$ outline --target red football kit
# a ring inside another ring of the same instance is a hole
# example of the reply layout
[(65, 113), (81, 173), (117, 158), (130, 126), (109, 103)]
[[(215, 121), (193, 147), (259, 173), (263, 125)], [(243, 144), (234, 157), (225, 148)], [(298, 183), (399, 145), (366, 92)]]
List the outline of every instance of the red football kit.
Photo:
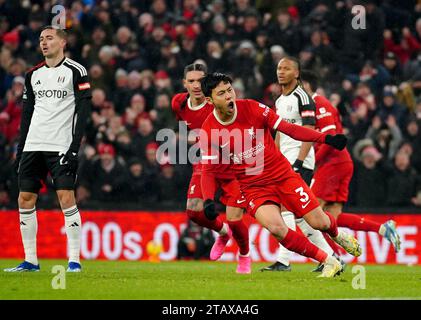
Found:
[[(342, 150), (338, 150), (326, 144), (316, 145), (316, 170), (313, 179), (312, 190), (317, 197), (329, 202), (347, 202), (349, 191), (348, 189), (353, 173), (353, 162), (351, 157), (346, 148)], [(316, 106), (316, 129), (322, 133), (332, 134), (343, 133), (343, 130), (338, 110), (332, 106), (328, 99), (322, 96), (316, 94), (312, 96)]]
[(318, 201), (310, 189), (302, 179), (299, 174), (295, 173), (288, 161), (276, 147), (271, 134), (272, 129), (280, 131), (298, 140), (324, 143), (326, 134), (302, 127), (290, 124), (282, 119), (270, 108), (253, 100), (236, 100), (233, 118), (227, 122), (220, 121), (215, 109), (203, 123), (200, 139), (202, 155), (202, 185), (209, 185), (207, 172), (213, 173), (217, 172), (221, 174), (226, 170), (232, 170), (240, 184), (241, 190), (246, 197), (249, 213), (253, 215), (260, 206), (266, 203), (271, 202), (278, 205), (282, 203), (288, 210), (294, 212), (299, 218), (319, 206)]
[[(199, 132), (202, 125), (205, 120), (214, 109), (213, 105), (208, 103), (205, 101), (200, 105), (195, 107), (191, 106), (190, 100), (187, 93), (177, 93), (172, 100), (172, 109), (176, 115), (177, 119), (184, 121), (189, 129)], [(243, 201), (239, 185), (232, 173), (225, 172), (222, 176), (216, 175), (215, 188), (219, 187), (223, 190), (220, 200), (223, 204), (235, 207), (245, 208), (245, 201)], [(190, 182), (187, 197), (188, 199), (197, 198), (204, 199), (202, 192), (201, 181), (202, 167), (201, 163), (195, 163), (193, 166), (193, 173)]]

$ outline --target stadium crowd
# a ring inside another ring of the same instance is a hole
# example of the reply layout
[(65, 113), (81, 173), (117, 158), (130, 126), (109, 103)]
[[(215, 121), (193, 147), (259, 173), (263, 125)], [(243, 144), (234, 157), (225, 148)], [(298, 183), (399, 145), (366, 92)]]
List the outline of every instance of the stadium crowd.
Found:
[[(385, 207), (421, 207), (421, 3), (416, 1), (376, 0), (347, 1), (321, 0), (310, 1), (196, 0), (167, 1), (163, 0), (132, 1), (128, 0), (82, 0), (66, 2), (66, 30), (68, 34), (67, 55), (83, 64), (88, 69), (92, 90), (92, 113), (80, 154), (77, 194), (78, 205), (96, 207), (132, 203), (139, 208), (183, 208), (191, 170), (190, 165), (170, 164), (170, 159), (156, 159), (158, 144), (155, 137), (159, 130), (169, 128), (179, 132), (174, 145), (188, 140), (171, 110), (171, 98), (176, 93), (182, 91), (183, 67), (200, 59), (212, 71), (222, 71), (231, 75), (238, 98), (254, 98), (272, 107), (280, 92), (276, 76), (276, 65), (285, 54), (299, 57), (301, 68), (314, 70), (320, 77), (320, 93), (328, 97), (341, 114), (355, 165), (348, 207), (380, 208)], [(42, 60), (38, 40), (40, 31), (52, 18), (51, 9), (55, 1), (0, 1), (0, 207), (17, 207), (17, 177), (12, 169), (19, 132), (25, 71)], [(56, 198), (48, 183), (40, 194), (40, 207), (49, 205)], [(352, 9), (357, 4), (365, 8), (365, 20), (362, 28), (355, 27), (355, 14)]]

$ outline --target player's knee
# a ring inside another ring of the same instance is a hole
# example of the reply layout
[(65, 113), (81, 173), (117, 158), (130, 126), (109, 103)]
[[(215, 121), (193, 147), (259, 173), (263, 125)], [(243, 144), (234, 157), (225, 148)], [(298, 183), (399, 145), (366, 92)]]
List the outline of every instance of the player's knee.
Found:
[(196, 211), (198, 212), (203, 211), (203, 200), (199, 198), (193, 198), (187, 200), (187, 206), (186, 204), (187, 210)]
[(228, 221), (238, 221), (242, 219), (243, 215), (243, 209), (241, 208), (231, 207), (227, 207), (226, 213), (226, 217)]
[(287, 232), (288, 228), (286, 226), (278, 225), (272, 225), (267, 227), (268, 231), (279, 240), (282, 240), (285, 236)]
[(36, 194), (31, 193), (27, 192), (20, 192), (18, 198), (18, 202), (19, 208), (23, 208), (28, 209), (32, 208), (35, 206), (36, 198), (37, 198)]

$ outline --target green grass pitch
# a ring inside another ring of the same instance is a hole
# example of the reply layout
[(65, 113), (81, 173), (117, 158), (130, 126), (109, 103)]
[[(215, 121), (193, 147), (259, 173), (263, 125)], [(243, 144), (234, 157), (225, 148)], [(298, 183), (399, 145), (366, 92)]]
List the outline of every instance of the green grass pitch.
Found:
[(309, 272), (316, 266), (312, 264), (293, 264), (293, 272), (260, 272), (258, 269), (268, 264), (254, 262), (252, 275), (239, 275), (235, 273), (236, 263), (200, 261), (165, 262), (158, 263), (117, 261), (83, 261), (83, 272), (79, 274), (65, 274), (65, 289), (53, 289), (54, 277), (60, 274), (51, 273), (54, 265), (68, 266), (65, 260), (40, 260), (41, 271), (34, 273), (4, 273), (3, 269), (17, 265), (20, 260), (0, 260), (0, 300), (29, 299), (100, 299), (181, 300), (255, 300), (312, 299), (421, 299), (421, 266), (373, 265), (364, 265), (365, 277), (365, 289), (353, 289), (353, 283), (363, 286), (362, 273), (352, 265), (347, 265), (347, 269), (341, 276), (330, 279), (317, 278), (317, 274)]

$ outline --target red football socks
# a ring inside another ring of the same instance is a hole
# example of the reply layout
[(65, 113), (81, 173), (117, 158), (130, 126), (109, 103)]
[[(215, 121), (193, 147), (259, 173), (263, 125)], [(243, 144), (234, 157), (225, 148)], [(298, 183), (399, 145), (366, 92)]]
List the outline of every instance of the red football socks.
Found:
[(370, 220), (365, 220), (365, 218), (359, 216), (354, 214), (348, 214), (342, 213), (337, 217), (337, 222), (338, 226), (342, 227), (346, 227), (353, 230), (362, 231), (367, 231), (378, 232), (380, 228), (381, 224)]
[(312, 258), (322, 263), (326, 260), (328, 256), (327, 253), (320, 249), (308, 240), (308, 238), (301, 234), (288, 228), (288, 232), (283, 240), (279, 241), (284, 247), (291, 251), (293, 251), (307, 257)]
[(204, 214), (204, 211), (200, 211), (186, 210), (186, 212), (189, 218), (196, 223), (201, 226), (215, 231), (218, 232), (222, 229), (223, 225), (223, 222), (220, 217), (218, 217), (214, 220), (208, 220)]
[(236, 241), (239, 248), (239, 251), (242, 256), (247, 255), (249, 252), (249, 235), (247, 226), (246, 226), (242, 220), (238, 220), (240, 221), (228, 221), (228, 224), (232, 232), (232, 235), (235, 240)]
[(330, 221), (330, 225), (329, 229), (325, 230), (324, 231), (330, 235), (333, 238), (337, 237), (338, 235), (337, 223), (335, 217), (330, 214), (329, 212), (325, 211), (324, 211), (325, 213), (328, 217)]

